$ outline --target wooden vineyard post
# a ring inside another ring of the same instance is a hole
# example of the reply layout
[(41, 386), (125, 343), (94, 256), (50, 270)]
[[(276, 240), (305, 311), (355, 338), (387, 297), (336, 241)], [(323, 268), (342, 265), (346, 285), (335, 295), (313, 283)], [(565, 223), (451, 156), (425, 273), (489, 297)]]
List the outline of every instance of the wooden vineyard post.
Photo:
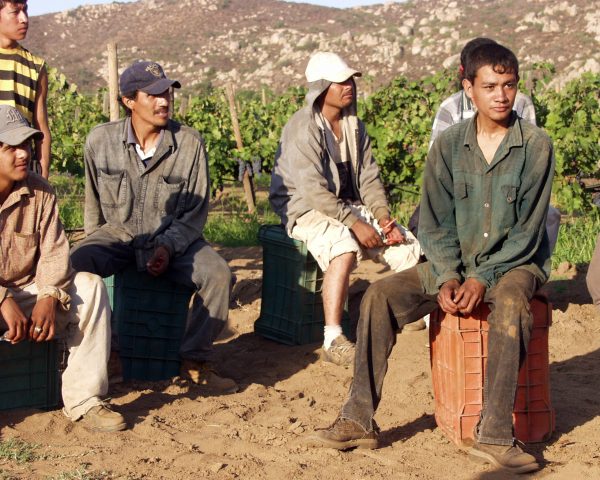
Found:
[(110, 114), (109, 116), (111, 122), (119, 119), (118, 84), (118, 68), (117, 45), (114, 41), (108, 44), (108, 67), (109, 95)]
[[(243, 148), (241, 133), (238, 120), (232, 83), (228, 83), (226, 86), (226, 93), (228, 100), (234, 134), (236, 141), (237, 149), (240, 150)], [(255, 194), (252, 179), (247, 169), (245, 169), (242, 180), (244, 192), (248, 208), (248, 213), (254, 213), (255, 209)]]

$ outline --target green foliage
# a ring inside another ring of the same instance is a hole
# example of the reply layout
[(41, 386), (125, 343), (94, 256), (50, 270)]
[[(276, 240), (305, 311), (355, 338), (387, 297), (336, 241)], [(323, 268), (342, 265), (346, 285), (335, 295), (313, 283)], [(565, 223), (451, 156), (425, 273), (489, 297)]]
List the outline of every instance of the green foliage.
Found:
[(204, 230), (204, 235), (209, 242), (229, 247), (248, 246), (258, 245), (258, 231), (261, 225), (267, 223), (279, 223), (280, 219), (271, 209), (267, 200), (257, 201), (257, 208), (254, 214), (243, 213), (246, 207), (240, 195), (234, 195), (229, 197), (223, 202), (213, 208)]
[(569, 214), (575, 211), (589, 211), (591, 207), (591, 196), (582, 189), (574, 177), (581, 171), (592, 174), (597, 172), (600, 155), (600, 75), (583, 74), (583, 76), (570, 82), (558, 92), (548, 90), (542, 98), (546, 105), (548, 113), (542, 126), (553, 140), (556, 160), (556, 173), (553, 191), (558, 205)]
[(38, 458), (36, 451), (40, 445), (28, 443), (18, 438), (11, 438), (9, 439), (0, 441), (0, 459), (5, 460), (14, 461), (19, 464), (31, 462)]
[(381, 89), (367, 99), (361, 106), (359, 116), (367, 125), (367, 129), (372, 142), (373, 152), (380, 168), (382, 179), (395, 200), (401, 200), (418, 192), (424, 165), (427, 156), (429, 139), (434, 116), (441, 102), (456, 89), (454, 76), (447, 71), (429, 78), (412, 82), (403, 77), (397, 78), (387, 87)]
[(205, 95), (193, 99), (183, 117), (178, 120), (198, 130), (204, 137), (207, 148), (212, 188), (213, 192), (222, 189), (225, 182), (238, 179), (239, 164), (238, 159), (251, 163), (257, 163), (269, 172), (272, 166), (282, 128), (293, 113), (301, 106), (304, 96), (304, 89), (291, 89), (286, 93), (264, 106), (258, 95), (252, 95), (247, 92), (239, 99), (238, 118), (242, 137), (243, 149), (237, 150), (227, 99), (221, 90), (213, 90)]
[(211, 92), (200, 97), (193, 98), (184, 116), (177, 119), (183, 123), (199, 131), (202, 135), (206, 143), (212, 187), (213, 193), (217, 189), (221, 189), (225, 181), (237, 178), (237, 164), (234, 151), (236, 147), (228, 104), (225, 95), (222, 91), (212, 90)]
[(571, 217), (561, 225), (557, 242), (552, 258), (552, 267), (555, 268), (563, 262), (567, 261), (573, 264), (586, 264), (590, 262), (595, 245), (596, 238), (600, 230), (600, 211), (596, 208), (585, 216)]
[(83, 152), (85, 140), (91, 128), (100, 123), (106, 122), (108, 118), (102, 113), (102, 105), (103, 91), (92, 97), (84, 96), (77, 91), (76, 85), (68, 83), (64, 75), (51, 68), (49, 72), (48, 110), (49, 124), (52, 135), (52, 171), (67, 172), (78, 175), (82, 174), (84, 169)]
[(85, 190), (84, 178), (81, 176), (76, 176), (64, 173), (59, 175), (55, 174), (51, 175), (50, 181), (54, 188), (57, 196), (58, 202), (59, 214), (64, 227), (68, 230), (82, 228), (84, 223), (84, 208)]

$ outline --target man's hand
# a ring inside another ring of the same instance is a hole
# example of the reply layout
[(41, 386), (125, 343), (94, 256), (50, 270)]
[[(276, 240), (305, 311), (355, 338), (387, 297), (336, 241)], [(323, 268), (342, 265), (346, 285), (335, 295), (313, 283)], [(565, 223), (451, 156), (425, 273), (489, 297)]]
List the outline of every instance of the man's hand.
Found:
[(353, 232), (360, 244), (367, 248), (372, 248), (381, 247), (384, 245), (380, 235), (379, 234), (376, 229), (367, 223), (359, 219), (354, 223), (350, 229)]
[(7, 297), (0, 304), (0, 314), (8, 327), (8, 331), (4, 334), (4, 338), (8, 340), (13, 344), (15, 344), (25, 339), (27, 335), (27, 327), (29, 321), (13, 298)]
[(53, 297), (44, 297), (36, 302), (31, 315), (31, 324), (29, 328), (29, 338), (34, 341), (39, 342), (47, 341), (53, 339), (55, 334), (55, 322), (57, 299)]
[(152, 256), (148, 261), (146, 265), (148, 273), (153, 276), (158, 276), (164, 273), (167, 269), (169, 265), (170, 260), (170, 256), (169, 252), (166, 247), (162, 246), (157, 246)]
[(444, 312), (454, 315), (458, 312), (457, 304), (455, 298), (459, 289), (461, 288), (460, 282), (456, 279), (452, 279), (444, 283), (440, 289), (438, 295), (437, 300), (440, 307)]
[(484, 297), (486, 290), (486, 286), (474, 278), (468, 278), (460, 287), (456, 293), (454, 299), (458, 309), (462, 314), (469, 314), (480, 304)]
[(394, 220), (387, 217), (383, 217), (385, 218), (380, 219), (378, 223), (382, 229), (382, 231), (385, 236), (385, 244), (388, 246), (402, 243), (406, 240), (404, 235)]

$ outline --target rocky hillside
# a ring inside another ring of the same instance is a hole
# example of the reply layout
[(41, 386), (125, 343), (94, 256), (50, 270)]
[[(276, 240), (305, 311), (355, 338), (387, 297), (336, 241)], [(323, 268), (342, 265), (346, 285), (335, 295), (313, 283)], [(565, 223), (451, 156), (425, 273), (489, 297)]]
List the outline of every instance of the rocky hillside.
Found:
[(551, 62), (556, 65), (558, 83), (587, 71), (600, 72), (600, 9), (597, 1), (581, 0), (473, 0), (466, 2), (443, 0), (421, 0), (350, 9), (337, 9), (272, 0), (140, 0), (133, 3), (116, 3), (83, 7), (59, 13), (32, 17), (30, 32), (25, 45), (45, 58), (84, 90), (93, 90), (104, 84), (106, 76), (106, 45), (110, 40), (118, 43), (121, 68), (138, 59), (152, 59), (162, 63), (169, 75), (180, 80), (187, 90), (194, 91), (208, 85), (221, 85), (228, 80), (234, 81), (239, 89), (257, 89), (263, 86), (278, 91), (304, 82), (303, 72), (310, 53), (322, 48), (342, 53), (353, 65), (359, 65), (365, 75), (362, 88), (374, 88), (401, 74), (417, 78), (457, 64), (459, 51), (468, 40), (476, 36), (489, 36), (512, 48), (519, 58), (524, 69), (536, 62)]

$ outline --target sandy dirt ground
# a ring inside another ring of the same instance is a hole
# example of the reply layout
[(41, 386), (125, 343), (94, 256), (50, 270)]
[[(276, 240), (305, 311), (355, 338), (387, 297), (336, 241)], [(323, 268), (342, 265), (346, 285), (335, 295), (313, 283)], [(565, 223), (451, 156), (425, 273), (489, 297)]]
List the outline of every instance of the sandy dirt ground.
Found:
[[(351, 381), (352, 370), (321, 363), (318, 344), (290, 347), (264, 339), (253, 333), (253, 324), (260, 314), (261, 281), (261, 248), (221, 249), (238, 278), (231, 307), (229, 331), (215, 349), (223, 372), (240, 383), (240, 393), (218, 397), (182, 380), (158, 382), (129, 382), (112, 386), (109, 393), (116, 408), (126, 416), (129, 430), (111, 434), (90, 433), (79, 423), (70, 423), (59, 410), (47, 412), (20, 410), (0, 413), (2, 439), (16, 437), (37, 445), (38, 460), (22, 464), (0, 459), (0, 479), (35, 479), (181, 479), (196, 478), (231, 479), (420, 479), (487, 480), (511, 478), (487, 466), (472, 462), (466, 453), (447, 440), (435, 423), (427, 335), (426, 331), (401, 333), (392, 354), (383, 397), (376, 419), (381, 429), (382, 449), (372, 451), (360, 450), (345, 452), (307, 447), (306, 435), (316, 427), (325, 427), (335, 419)], [(542, 470), (528, 477), (538, 479), (600, 479), (600, 316), (591, 305), (585, 286), (585, 272), (573, 268), (554, 278), (545, 288), (554, 306), (550, 340), (552, 401), (556, 411), (556, 431), (547, 443), (529, 445), (543, 465)], [(380, 265), (365, 261), (353, 275), (349, 306), (355, 318), (361, 295), (371, 281), (387, 274)]]

